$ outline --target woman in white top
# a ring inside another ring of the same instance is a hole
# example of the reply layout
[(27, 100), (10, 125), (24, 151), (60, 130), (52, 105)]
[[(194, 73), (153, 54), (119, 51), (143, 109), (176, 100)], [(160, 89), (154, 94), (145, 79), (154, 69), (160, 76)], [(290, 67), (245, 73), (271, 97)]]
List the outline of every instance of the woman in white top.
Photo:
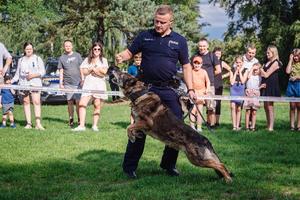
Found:
[[(18, 82), (19, 85), (26, 86), (33, 86), (42, 87), (42, 77), (45, 73), (45, 67), (43, 62), (41, 58), (33, 53), (33, 47), (32, 43), (26, 42), (24, 45), (24, 56), (19, 59), (17, 70), (15, 75), (12, 80), (12, 82)], [(41, 95), (39, 91), (21, 91), (23, 101), (24, 111), (27, 124), (26, 123), (25, 129), (31, 129), (32, 127), (31, 119), (30, 96), (31, 96), (32, 101), (34, 109), (36, 124), (35, 128), (39, 130), (44, 130), (44, 128), (41, 124), (41, 104), (40, 95)]]
[[(95, 42), (92, 46), (89, 53), (88, 57), (84, 60), (80, 67), (81, 72), (84, 76), (83, 89), (106, 91), (106, 87), (105, 76), (107, 72), (108, 68), (108, 64), (107, 59), (103, 57), (103, 48), (101, 43)], [(72, 130), (75, 131), (84, 131), (85, 129), (86, 109), (87, 105), (91, 98), (93, 98), (94, 109), (93, 116), (93, 120), (92, 131), (98, 131), (98, 126), (97, 126), (100, 116), (101, 104), (102, 106), (104, 100), (108, 98), (106, 94), (93, 94), (83, 93), (80, 100), (79, 105), (79, 110), (80, 122), (79, 126)]]

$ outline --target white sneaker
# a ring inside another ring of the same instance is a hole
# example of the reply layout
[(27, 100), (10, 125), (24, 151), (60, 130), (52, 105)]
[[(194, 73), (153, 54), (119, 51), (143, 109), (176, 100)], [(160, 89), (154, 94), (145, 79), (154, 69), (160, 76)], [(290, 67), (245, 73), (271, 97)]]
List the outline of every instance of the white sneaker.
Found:
[(92, 130), (96, 132), (100, 131), (99, 130), (97, 126), (92, 126)]
[(87, 129), (84, 127), (79, 126), (71, 130), (77, 132), (81, 131), (85, 131)]

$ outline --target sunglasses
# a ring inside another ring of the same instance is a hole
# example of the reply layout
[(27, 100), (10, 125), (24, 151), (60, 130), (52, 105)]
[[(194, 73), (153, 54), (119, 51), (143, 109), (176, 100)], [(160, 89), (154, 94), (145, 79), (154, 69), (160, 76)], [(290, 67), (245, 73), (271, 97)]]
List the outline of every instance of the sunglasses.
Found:
[(197, 65), (201, 65), (203, 64), (197, 61), (195, 62), (193, 62), (193, 64)]
[(102, 49), (100, 48), (93, 48), (94, 51), (100, 51)]

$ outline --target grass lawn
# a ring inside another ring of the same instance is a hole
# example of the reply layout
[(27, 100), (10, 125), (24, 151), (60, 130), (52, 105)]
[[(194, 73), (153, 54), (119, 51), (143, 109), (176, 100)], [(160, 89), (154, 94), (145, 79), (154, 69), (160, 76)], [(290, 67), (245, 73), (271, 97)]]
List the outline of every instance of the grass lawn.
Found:
[(43, 121), (46, 131), (26, 130), (22, 127), (25, 125), (22, 107), (18, 104), (15, 108), (15, 116), (17, 120), (17, 129), (13, 130), (9, 128), (0, 130), (0, 199), (100, 199), (176, 199), (180, 200), (185, 199), (300, 199), (300, 132), (289, 132), (289, 104), (276, 103), (276, 113), (275, 132), (271, 133), (265, 131), (265, 116), (262, 107), (258, 113), (258, 131), (254, 132), (241, 131), (237, 132), (231, 131), (230, 115), (228, 102), (224, 102), (222, 108), (221, 127), (212, 133), (204, 129), (204, 133), (211, 141), (220, 158), (235, 175), (233, 183), (227, 184), (218, 178), (214, 171), (210, 169), (198, 168), (190, 164), (183, 153), (181, 152), (178, 159), (177, 167), (182, 174), (178, 177), (168, 177), (159, 167), (160, 160), (164, 146), (161, 142), (148, 137), (143, 155), (137, 171), (138, 180), (129, 180), (122, 174), (121, 165), (127, 142), (126, 128), (129, 123), (129, 105), (105, 105), (102, 113), (99, 133), (90, 131), (91, 113), (91, 106), (88, 110), (87, 126), (89, 130), (79, 133), (72, 132), (67, 125), (67, 107), (63, 105), (55, 106), (43, 105)]

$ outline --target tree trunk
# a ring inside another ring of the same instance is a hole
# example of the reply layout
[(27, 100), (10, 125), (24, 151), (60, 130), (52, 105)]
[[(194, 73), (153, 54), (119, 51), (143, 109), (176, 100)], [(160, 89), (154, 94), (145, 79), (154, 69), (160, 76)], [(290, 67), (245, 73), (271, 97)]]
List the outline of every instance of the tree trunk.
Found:
[(104, 17), (100, 16), (98, 20), (98, 24), (97, 37), (97, 41), (101, 42), (103, 45), (105, 32), (104, 21)]

